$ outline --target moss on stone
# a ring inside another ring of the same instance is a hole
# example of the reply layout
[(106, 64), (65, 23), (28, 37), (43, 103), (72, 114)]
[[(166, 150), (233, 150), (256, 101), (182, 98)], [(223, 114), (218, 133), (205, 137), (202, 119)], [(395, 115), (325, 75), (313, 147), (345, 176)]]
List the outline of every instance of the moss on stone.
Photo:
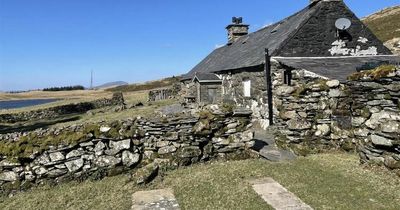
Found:
[(396, 71), (396, 67), (393, 65), (383, 65), (371, 70), (363, 71), (354, 73), (348, 77), (348, 80), (356, 81), (366, 77), (369, 78), (376, 80), (386, 77), (390, 74), (395, 72)]

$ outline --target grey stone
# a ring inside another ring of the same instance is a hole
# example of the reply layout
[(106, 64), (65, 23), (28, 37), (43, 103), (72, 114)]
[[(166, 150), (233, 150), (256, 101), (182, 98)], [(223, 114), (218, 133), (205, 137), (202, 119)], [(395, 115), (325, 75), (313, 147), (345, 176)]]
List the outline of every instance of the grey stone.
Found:
[(100, 167), (113, 167), (121, 163), (121, 158), (117, 158), (112, 156), (99, 156), (101, 157), (97, 157), (94, 161), (95, 165), (99, 166)]
[(85, 142), (78, 144), (82, 147), (92, 146), (95, 144), (91, 141), (87, 142)]
[(331, 130), (329, 125), (325, 124), (321, 124), (323, 125), (317, 125), (317, 130), (315, 134), (317, 136), (326, 136), (330, 134), (330, 130)]
[(18, 166), (22, 165), (21, 164), (17, 162), (12, 162), (7, 160), (3, 160), (1, 161), (0, 162), (0, 167), (5, 168), (12, 168)]
[(18, 173), (16, 173), (12, 171), (5, 171), (1, 173), (0, 174), (0, 181), (6, 181), (10, 182), (18, 180), (19, 178), (17, 174)]
[(190, 146), (188, 147), (184, 147), (180, 152), (179, 156), (183, 158), (197, 157), (201, 155), (201, 151), (199, 147), (194, 146)]
[(177, 150), (175, 146), (164, 146), (166, 147), (161, 147), (158, 151), (158, 152), (160, 155), (172, 153), (176, 151)]
[(80, 150), (74, 150), (70, 152), (66, 155), (66, 159), (69, 159), (73, 157), (77, 157), (83, 155), (84, 153), (84, 151)]
[(151, 163), (137, 170), (136, 173), (134, 173), (132, 177), (134, 182), (138, 184), (143, 184), (148, 183), (157, 175), (159, 167), (158, 165), (154, 163)]
[(50, 163), (50, 159), (48, 155), (48, 154), (45, 153), (43, 154), (36, 159), (36, 160), (39, 164), (44, 165)]
[(281, 96), (286, 96), (293, 93), (296, 89), (292, 86), (280, 86), (276, 89), (275, 93), (276, 95)]
[(331, 89), (329, 92), (329, 96), (333, 98), (336, 98), (341, 96), (342, 94), (342, 92), (338, 89)]
[(356, 127), (361, 126), (367, 119), (363, 117), (353, 117), (352, 120), (352, 125)]
[(60, 152), (53, 152), (55, 153), (50, 153), (49, 156), (51, 161), (54, 162), (60, 161), (65, 159), (65, 156)]
[(297, 113), (295, 112), (297, 111), (284, 111), (280, 113), (280, 117), (284, 120), (290, 119), (294, 119), (298, 117)]
[(34, 169), (35, 174), (39, 175), (43, 175), (43, 174), (47, 173), (48, 170), (46, 168), (42, 167), (38, 167)]
[(53, 170), (49, 170), (46, 174), (48, 177), (53, 178), (58, 177), (67, 173), (68, 171), (64, 169), (55, 169)]
[(95, 152), (98, 152), (103, 150), (106, 146), (103, 142), (99, 141), (96, 145), (94, 149)]
[(123, 151), (122, 156), (122, 161), (123, 165), (128, 166), (126, 167), (131, 167), (133, 165), (137, 164), (139, 162), (140, 158), (140, 154), (136, 153), (132, 153), (128, 151)]
[(310, 129), (311, 127), (311, 123), (308, 123), (310, 122), (304, 120), (300, 120), (292, 119), (287, 122), (288, 128), (291, 130), (303, 130)]
[(161, 148), (159, 147), (164, 147), (168, 146), (170, 142), (166, 141), (159, 141), (155, 143), (155, 146)]
[(110, 141), (109, 146), (110, 144), (110, 148), (115, 150), (119, 152), (119, 151), (124, 150), (130, 149), (131, 145), (131, 140), (129, 139), (125, 139), (127, 140), (115, 141)]
[(80, 158), (78, 159), (66, 162), (65, 164), (68, 169), (69, 172), (75, 172), (82, 168), (84, 164), (84, 162), (82, 158)]
[(231, 123), (227, 125), (228, 130), (229, 129), (233, 129), (236, 128), (239, 124), (240, 123)]
[(383, 132), (388, 133), (400, 133), (400, 122), (392, 121), (388, 121), (390, 122), (383, 123), (381, 126)]
[(369, 133), (369, 130), (364, 128), (365, 129), (361, 128), (358, 128), (360, 129), (355, 129), (354, 131), (354, 135), (362, 137), (367, 137)]
[(337, 80), (329, 80), (331, 81), (327, 81), (326, 84), (327, 86), (331, 88), (335, 88), (339, 86), (340, 84), (341, 83)]
[(388, 139), (384, 137), (379, 136), (374, 134), (373, 133), (370, 137), (371, 140), (374, 145), (382, 146), (386, 146), (389, 147), (393, 146), (392, 140)]
[(100, 130), (101, 133), (105, 133), (109, 131), (111, 128), (112, 127), (106, 126), (101, 126), (99, 130)]

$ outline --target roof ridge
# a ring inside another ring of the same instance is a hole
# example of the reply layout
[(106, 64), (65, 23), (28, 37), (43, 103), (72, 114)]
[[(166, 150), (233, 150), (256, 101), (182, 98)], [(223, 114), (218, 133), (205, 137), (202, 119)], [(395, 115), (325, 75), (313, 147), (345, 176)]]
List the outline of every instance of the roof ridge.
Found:
[(278, 46), (274, 51), (275, 52), (271, 52), (271, 54), (275, 54), (273, 53), (278, 52), (288, 44), (286, 43), (289, 43), (296, 35), (305, 24), (308, 23), (308, 22), (312, 16), (312, 14), (314, 14), (320, 11), (321, 7), (321, 2), (323, 2), (324, 1), (320, 1), (308, 6), (304, 9), (310, 8), (308, 9), (311, 9), (311, 7), (315, 7), (320, 6), (317, 8), (315, 8), (313, 12), (309, 14), (309, 16), (303, 20), (293, 32), (279, 45)]

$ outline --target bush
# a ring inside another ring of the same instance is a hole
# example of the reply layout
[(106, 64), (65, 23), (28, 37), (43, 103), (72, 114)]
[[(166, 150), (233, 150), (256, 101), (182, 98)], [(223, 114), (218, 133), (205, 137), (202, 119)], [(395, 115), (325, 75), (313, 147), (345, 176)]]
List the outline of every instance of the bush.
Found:
[(80, 85), (75, 85), (77, 86), (72, 86), (56, 87), (44, 88), (43, 91), (67, 91), (78, 90), (82, 90), (86, 89), (84, 87)]

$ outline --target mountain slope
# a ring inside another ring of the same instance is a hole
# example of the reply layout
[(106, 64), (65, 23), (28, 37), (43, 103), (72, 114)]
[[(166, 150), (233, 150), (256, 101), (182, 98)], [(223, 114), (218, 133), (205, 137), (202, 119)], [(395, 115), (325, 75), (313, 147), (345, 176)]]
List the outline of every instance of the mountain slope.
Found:
[(396, 6), (392, 7), (386, 8), (362, 19), (363, 22), (376, 34), (379, 39), (383, 41), (388, 48), (392, 50), (393, 53), (400, 55), (400, 6)]

